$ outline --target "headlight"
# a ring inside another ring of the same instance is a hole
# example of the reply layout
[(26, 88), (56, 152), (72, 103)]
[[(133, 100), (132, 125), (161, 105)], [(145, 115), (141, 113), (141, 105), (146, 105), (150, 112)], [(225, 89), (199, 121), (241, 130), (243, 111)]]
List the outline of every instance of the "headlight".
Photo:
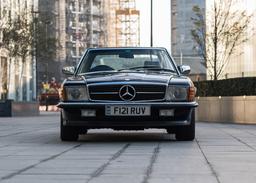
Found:
[(166, 95), (166, 100), (171, 101), (187, 101), (188, 95), (188, 87), (181, 86), (175, 85), (177, 86), (168, 86), (167, 92)]
[(185, 86), (173, 85), (175, 86), (169, 85), (167, 91), (166, 96), (166, 100), (169, 101), (175, 101), (173, 102), (182, 101), (194, 101), (196, 90), (194, 86)]
[(64, 87), (65, 93), (65, 99), (63, 100), (73, 101), (88, 100), (88, 96), (86, 86), (76, 85), (78, 86), (73, 85), (75, 86), (66, 86)]

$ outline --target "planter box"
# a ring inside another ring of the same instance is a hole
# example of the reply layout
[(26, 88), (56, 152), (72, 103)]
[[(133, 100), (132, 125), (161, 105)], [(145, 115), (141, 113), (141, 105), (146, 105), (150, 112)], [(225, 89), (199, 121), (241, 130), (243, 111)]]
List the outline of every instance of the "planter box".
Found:
[(0, 101), (0, 117), (6, 117), (23, 116), (38, 116), (39, 114), (39, 103), (37, 102), (16, 102), (12, 100), (6, 100), (4, 101)]
[(4, 101), (0, 101), (0, 117), (8, 117), (12, 116), (12, 112), (11, 107), (12, 109), (11, 104), (12, 106), (12, 100), (6, 100)]

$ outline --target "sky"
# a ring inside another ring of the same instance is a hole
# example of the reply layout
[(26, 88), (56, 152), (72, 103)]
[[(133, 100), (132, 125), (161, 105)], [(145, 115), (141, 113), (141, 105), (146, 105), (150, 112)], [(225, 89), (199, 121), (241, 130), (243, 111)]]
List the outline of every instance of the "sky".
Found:
[[(171, 33), (170, 35), (171, 27), (170, 12), (171, 8), (170, 4), (170, 0), (153, 0), (153, 46), (160, 47), (164, 47), (168, 49), (170, 52), (171, 42)], [(141, 11), (140, 12), (140, 40), (141, 46), (150, 46), (150, 0), (136, 0), (136, 8)]]

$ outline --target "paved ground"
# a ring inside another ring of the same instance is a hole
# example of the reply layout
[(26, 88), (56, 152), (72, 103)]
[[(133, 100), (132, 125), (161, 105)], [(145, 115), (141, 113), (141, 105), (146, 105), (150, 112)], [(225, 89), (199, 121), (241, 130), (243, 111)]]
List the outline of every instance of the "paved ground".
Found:
[(175, 141), (173, 136), (166, 134), (164, 130), (149, 130), (142, 132), (114, 132), (110, 130), (95, 130), (89, 131), (89, 135), (81, 136), (79, 142), (61, 142), (59, 139), (58, 123), (59, 115), (45, 113), (39, 117), (21, 118), (0, 118), (0, 182), (7, 183), (42, 183), (40, 182), (55, 183), (97, 183), (166, 183), (170, 182), (177, 183), (239, 183), (256, 182), (256, 126), (250, 126), (218, 124), (197, 123), (197, 133), (195, 142), (179, 142)]

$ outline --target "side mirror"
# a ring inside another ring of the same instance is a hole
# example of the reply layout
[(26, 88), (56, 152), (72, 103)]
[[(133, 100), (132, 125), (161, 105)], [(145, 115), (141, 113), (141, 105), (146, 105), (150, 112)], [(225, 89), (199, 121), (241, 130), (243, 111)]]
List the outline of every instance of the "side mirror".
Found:
[(188, 75), (189, 74), (191, 70), (190, 66), (186, 65), (180, 65), (182, 66), (178, 66), (178, 68), (181, 73), (181, 74), (186, 75)]
[(63, 74), (68, 75), (74, 75), (75, 71), (76, 68), (72, 66), (67, 66), (69, 67), (63, 67), (62, 72)]

